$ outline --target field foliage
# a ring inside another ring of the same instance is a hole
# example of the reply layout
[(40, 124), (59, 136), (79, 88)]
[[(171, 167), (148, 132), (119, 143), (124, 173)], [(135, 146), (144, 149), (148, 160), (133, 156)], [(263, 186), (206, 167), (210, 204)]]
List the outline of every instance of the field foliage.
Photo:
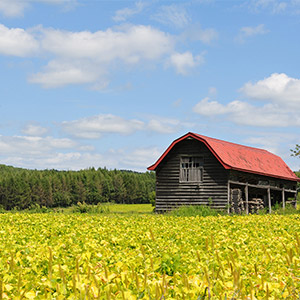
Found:
[(134, 215), (112, 214), (97, 215), (77, 214), (5, 214), (0, 214), (0, 299), (173, 299), (300, 299), (300, 241), (299, 237), (300, 215), (276, 215), (185, 217), (147, 214)]

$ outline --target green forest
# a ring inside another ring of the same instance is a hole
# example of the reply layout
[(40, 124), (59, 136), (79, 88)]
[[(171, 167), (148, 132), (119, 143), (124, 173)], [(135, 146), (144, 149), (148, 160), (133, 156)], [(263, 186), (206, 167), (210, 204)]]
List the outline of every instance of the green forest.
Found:
[(109, 202), (131, 204), (136, 203), (148, 203), (155, 198), (155, 173), (151, 172), (141, 173), (129, 171), (115, 170), (109, 170), (105, 168), (96, 169), (92, 168), (84, 170), (76, 171), (40, 170), (31, 170), (12, 167), (10, 166), (0, 165), (0, 207), (6, 210), (19, 209), (25, 209), (35, 205), (43, 206), (51, 208), (56, 207), (67, 207), (78, 203), (95, 204)]

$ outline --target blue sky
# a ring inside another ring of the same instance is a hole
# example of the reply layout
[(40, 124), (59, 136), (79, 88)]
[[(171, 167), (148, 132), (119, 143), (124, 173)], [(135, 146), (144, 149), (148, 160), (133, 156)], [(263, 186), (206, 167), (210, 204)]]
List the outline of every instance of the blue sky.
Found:
[(215, 1), (211, 0), (177, 1), (26, 0), (0, 0), (0, 163), (27, 168), (81, 169), (91, 167), (102, 167), (143, 171), (156, 160), (173, 140), (189, 131), (233, 142), (266, 149), (282, 157), (293, 170), (300, 170), (300, 160), (290, 156), (290, 149), (300, 142), (300, 1), (255, 0), (245, 1)]

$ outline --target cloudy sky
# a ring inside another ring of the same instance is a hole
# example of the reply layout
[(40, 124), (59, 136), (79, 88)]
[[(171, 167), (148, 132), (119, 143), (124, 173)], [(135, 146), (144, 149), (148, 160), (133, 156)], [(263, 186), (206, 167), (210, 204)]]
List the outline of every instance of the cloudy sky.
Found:
[(143, 171), (154, 162), (173, 140), (189, 131), (229, 141), (266, 149), (282, 157), (293, 170), (300, 170), (300, 159), (290, 157), (290, 151), (300, 139), (300, 0), (268, 0), (230, 1), (213, 0), (167, 1), (41, 0), (0, 0), (0, 164), (29, 168), (81, 169), (91, 167), (102, 167)]

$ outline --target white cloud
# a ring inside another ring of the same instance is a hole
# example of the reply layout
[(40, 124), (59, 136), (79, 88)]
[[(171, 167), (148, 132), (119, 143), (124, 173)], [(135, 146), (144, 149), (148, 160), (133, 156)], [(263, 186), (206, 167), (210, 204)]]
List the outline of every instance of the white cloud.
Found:
[(167, 118), (156, 118), (150, 120), (147, 126), (148, 130), (164, 134), (173, 133), (177, 131), (178, 131), (181, 126), (179, 120)]
[(61, 125), (63, 130), (67, 133), (73, 136), (78, 138), (93, 139), (97, 139), (101, 137), (105, 133), (114, 133), (123, 134), (127, 135), (144, 128), (144, 123), (141, 121), (133, 119), (131, 120), (127, 120), (117, 116), (110, 114), (105, 115), (100, 115), (84, 118), (78, 120), (72, 121), (64, 121)]
[(19, 28), (12, 28), (10, 29), (0, 23), (0, 54), (16, 56), (23, 57), (32, 55), (37, 52), (39, 48), (39, 44), (31, 34), (23, 29)]
[(269, 11), (274, 14), (277, 14), (286, 11), (289, 6), (292, 5), (293, 7), (293, 1), (291, 1), (291, 4), (289, 1), (269, 0), (253, 0), (251, 1), (250, 2), (250, 8), (256, 12), (261, 12), (259, 11), (265, 10)]
[(116, 161), (104, 155), (92, 153), (83, 153), (74, 151), (76, 152), (69, 152), (65, 153), (59, 152), (49, 152), (42, 155), (26, 156), (20, 155), (11, 155), (1, 159), (2, 164), (11, 165), (24, 168), (32, 168), (33, 165), (37, 169), (47, 169), (70, 170), (76, 170), (85, 169), (91, 167), (97, 168), (106, 166), (107, 167), (112, 168)]
[(124, 165), (131, 169), (133, 168), (134, 169), (140, 171), (146, 171), (146, 168), (155, 162), (160, 156), (162, 152), (161, 148), (160, 150), (156, 147), (148, 147), (146, 148), (139, 148), (134, 150), (134, 151), (127, 153), (122, 157), (122, 161)]
[(181, 36), (182, 40), (200, 41), (205, 44), (209, 44), (214, 40), (218, 38), (218, 33), (215, 29), (211, 28), (203, 29), (199, 24), (195, 25), (188, 26)]
[(244, 42), (246, 38), (252, 37), (258, 35), (263, 35), (268, 33), (270, 31), (266, 29), (264, 24), (261, 24), (255, 27), (243, 27), (241, 28), (237, 39), (241, 42)]
[(262, 106), (259, 102), (254, 105), (248, 102), (237, 100), (224, 104), (217, 101), (210, 100), (208, 96), (194, 106), (193, 111), (201, 115), (210, 117), (223, 115), (226, 119), (238, 124), (243, 125), (263, 127), (288, 127), (292, 126), (296, 127), (300, 127), (300, 117), (298, 112), (300, 108), (300, 80), (289, 77), (285, 74), (279, 74), (275, 73), (268, 77), (255, 83), (247, 82), (240, 90), (249, 100), (261, 100), (265, 102)]
[(173, 102), (172, 105), (174, 107), (180, 107), (182, 103), (182, 100), (183, 99), (179, 98)]
[(132, 8), (126, 8), (116, 11), (115, 15), (112, 19), (116, 22), (122, 22), (127, 20), (128, 18), (140, 13), (145, 8), (146, 4), (147, 3), (139, 1), (137, 2), (136, 2), (134, 7)]
[(69, 169), (76, 170), (91, 167), (102, 167), (106, 166), (112, 168), (118, 164), (118, 158), (120, 161), (120, 157), (109, 156), (100, 154), (95, 152), (93, 147), (81, 145), (67, 138), (56, 138), (49, 136), (45, 137), (29, 136), (6, 136), (0, 135), (0, 159), (1, 163), (20, 167), (29, 168), (46, 169)]
[(42, 157), (32, 158), (32, 162), (22, 161), (27, 165), (38, 165), (40, 169), (52, 169), (75, 170), (86, 169), (90, 167), (95, 167), (95, 168), (107, 166), (105, 167), (111, 167), (116, 162), (105, 155), (93, 153), (70, 152), (64, 153), (59, 152), (57, 153), (49, 153)]
[(210, 87), (209, 90), (209, 94), (212, 95), (217, 95), (217, 88), (215, 87)]
[(269, 151), (273, 153), (278, 155), (285, 160), (292, 169), (293, 170), (299, 170), (299, 162), (297, 165), (297, 159), (291, 157), (289, 149), (294, 148), (295, 144), (299, 142), (299, 135), (290, 133), (290, 132), (263, 131), (259, 130), (261, 131), (255, 133), (251, 132), (248, 133), (248, 137), (243, 141), (247, 144), (253, 145), (254, 147), (258, 147)]
[(91, 146), (80, 145), (68, 138), (56, 138), (49, 136), (45, 137), (27, 136), (0, 136), (0, 159), (2, 164), (12, 165), (14, 166), (28, 168), (47, 169), (70, 169), (75, 170), (87, 168), (92, 166), (97, 167), (102, 167), (107, 166), (112, 168), (117, 165), (117, 161), (115, 157), (103, 155), (94, 152), (94, 148)]
[(233, 101), (227, 105), (229, 115), (228, 119), (232, 119), (235, 123), (243, 125), (262, 127), (279, 127), (300, 126), (300, 119), (297, 115), (293, 116), (296, 117), (291, 121), (292, 112), (283, 110), (281, 107), (273, 104), (267, 104), (261, 107), (251, 105), (246, 102), (238, 101)]
[(18, 167), (28, 168), (45, 169), (59, 169), (64, 170), (68, 169), (73, 170), (85, 169), (89, 167), (102, 167), (124, 169), (130, 169), (138, 171), (146, 171), (146, 168), (157, 159), (162, 152), (155, 147), (128, 149), (110, 150), (100, 153), (93, 147), (88, 145), (84, 146), (66, 138), (56, 138), (48, 136), (44, 138), (28, 136), (0, 136), (0, 160), (2, 164), (11, 165)]
[(211, 101), (209, 97), (206, 97), (199, 102), (193, 107), (193, 111), (199, 114), (206, 116), (211, 116), (224, 114), (229, 112), (229, 108), (220, 103), (216, 101)]
[(193, 24), (192, 21), (185, 8), (184, 5), (176, 4), (171, 4), (173, 5), (165, 6), (161, 7), (160, 11), (155, 15), (152, 18), (161, 23), (167, 25), (176, 27), (182, 29), (184, 29), (183, 33), (179, 36), (178, 40), (184, 41), (186, 40), (197, 41), (201, 41), (202, 43), (209, 44), (214, 40), (218, 38), (218, 34), (216, 30), (212, 28), (203, 29), (199, 24)]
[(37, 3), (39, 3), (37, 2), (51, 4), (62, 5), (67, 6), (76, 4), (77, 0), (33, 0), (29, 1), (11, 0), (1, 0), (0, 3), (0, 13), (7, 17), (18, 17), (23, 15), (26, 8), (30, 6), (30, 4)]
[(189, 74), (187, 73), (198, 65), (204, 62), (204, 58), (203, 55), (199, 55), (195, 56), (190, 52), (186, 51), (188, 52), (182, 53), (176, 53), (172, 54), (169, 60), (169, 65), (173, 66), (178, 74), (184, 75)]
[(280, 2), (276, 4), (274, 4), (272, 12), (275, 14), (277, 14), (285, 11), (287, 7), (287, 3), (285, 2)]
[(272, 153), (276, 154), (278, 151), (278, 139), (270, 138), (265, 137), (267, 136), (253, 136), (245, 139), (245, 142), (248, 144), (258, 146), (263, 149), (270, 151)]
[(106, 167), (109, 169), (128, 169), (138, 171), (145, 172), (147, 167), (150, 165), (161, 155), (162, 149), (160, 151), (155, 147), (148, 147), (146, 148), (139, 148), (132, 150), (124, 149), (112, 150), (102, 153), (73, 151), (67, 152), (54, 151), (44, 152), (43, 154), (25, 155), (22, 153), (15, 153), (1, 158), (1, 152), (0, 155), (1, 163), (25, 168), (32, 168), (33, 165), (37, 169), (47, 169), (70, 170), (76, 170), (85, 169), (90, 167), (101, 168)]
[(52, 88), (61, 87), (70, 84), (82, 84), (96, 82), (101, 76), (101, 69), (97, 70), (96, 66), (86, 63), (81, 63), (77, 61), (69, 62), (63, 60), (61, 61), (50, 61), (43, 71), (32, 75), (28, 78), (30, 83), (36, 83), (40, 84), (45, 88)]
[(93, 89), (104, 89), (108, 84), (111, 73), (125, 66), (126, 71), (140, 65), (144, 66), (148, 64), (152, 66), (156, 64), (160, 64), (174, 67), (178, 74), (184, 75), (204, 61), (204, 54), (194, 56), (190, 51), (179, 53), (175, 51), (176, 38), (164, 32), (150, 26), (136, 25), (124, 25), (113, 29), (109, 28), (105, 31), (90, 32), (88, 31), (74, 32), (50, 29), (46, 29), (40, 26), (27, 31), (20, 28), (10, 29), (0, 24), (0, 54), (19, 56), (30, 56), (34, 57), (38, 55), (44, 59), (50, 56), (51, 60), (38, 72), (28, 77), (29, 82), (40, 84), (46, 88), (54, 88), (72, 84), (90, 84)]
[(22, 1), (10, 0), (1, 0), (0, 3), (0, 12), (6, 16), (9, 17), (14, 17), (22, 15), (24, 10), (25, 9), (27, 5), (26, 2)]
[(127, 25), (114, 30), (98, 31), (94, 33), (86, 31), (82, 32), (73, 32), (40, 28), (38, 29), (42, 35), (41, 42), (41, 46), (44, 51), (56, 55), (56, 59), (51, 61), (43, 71), (33, 75), (28, 79), (32, 82), (41, 84), (45, 87), (56, 87), (68, 84), (89, 83), (94, 82), (98, 88), (105, 87), (107, 83), (106, 75), (118, 65), (123, 64), (133, 66), (148, 61), (154, 62), (158, 61), (168, 54), (173, 50), (174, 44), (173, 38), (167, 34), (149, 26), (135, 25)]
[(190, 18), (185, 9), (182, 5), (178, 5), (172, 4), (173, 5), (165, 6), (161, 7), (159, 12), (155, 15), (154, 14), (153, 19), (163, 24), (169, 25), (177, 27), (182, 28), (186, 26), (191, 22)]
[(272, 14), (292, 14), (290, 15), (299, 14), (300, 12), (300, 1), (298, 0), (251, 0), (248, 2), (248, 6), (253, 12), (257, 13), (264, 12), (268, 12)]
[(284, 134), (276, 132), (277, 133), (265, 132), (260, 132), (253, 136), (253, 135), (246, 138), (245, 141), (247, 144), (254, 145), (254, 146), (262, 148), (271, 152), (279, 155), (279, 148), (280, 144), (284, 143), (285, 144), (290, 142), (295, 139), (295, 137), (285, 133)]
[(76, 138), (91, 139), (97, 139), (101, 138), (103, 134), (107, 134), (112, 133), (116, 134), (127, 135), (132, 134), (138, 131), (145, 131), (154, 132), (162, 134), (167, 134), (177, 132), (183, 126), (187, 126), (191, 124), (182, 123), (178, 120), (169, 118), (165, 118), (156, 116), (152, 116), (147, 122), (135, 119), (125, 119), (121, 117), (115, 115), (109, 114), (101, 114), (99, 115), (93, 116), (71, 121), (65, 121), (61, 123), (61, 127), (63, 131), (72, 136)]
[(45, 137), (29, 136), (0, 136), (0, 155), (21, 155), (21, 154), (25, 156), (30, 155), (41, 155), (44, 153), (58, 149), (69, 149), (77, 145), (75, 142), (69, 139), (65, 138), (54, 138), (49, 136)]
[(210, 101), (209, 98), (205, 98), (198, 103), (193, 108), (194, 112), (204, 116), (211, 117), (224, 115), (226, 119), (237, 124), (242, 125), (262, 127), (279, 127), (300, 126), (300, 119), (299, 115), (295, 111), (286, 109), (279, 105), (271, 103), (266, 104), (262, 106), (255, 106), (250, 104), (246, 102), (236, 100), (229, 103), (225, 105), (216, 101)]
[(116, 60), (130, 64), (134, 64), (144, 59), (149, 60), (155, 60), (159, 58), (164, 54), (168, 53), (173, 47), (173, 41), (171, 37), (165, 33), (149, 26), (137, 25), (127, 25), (115, 30), (109, 29), (105, 31), (90, 32), (86, 31), (80, 32), (74, 32), (46, 29), (42, 29), (43, 36), (42, 43), (44, 50), (63, 58), (88, 59), (98, 63), (106, 64)]
[(37, 124), (35, 124), (31, 123), (33, 124), (28, 124), (22, 129), (22, 133), (26, 135), (33, 136), (43, 136), (48, 133), (48, 129)]
[(32, 0), (32, 2), (37, 2), (50, 4), (59, 5), (65, 5), (67, 6), (76, 4), (78, 2), (75, 0)]
[(260, 80), (255, 83), (248, 82), (239, 90), (249, 98), (254, 99), (268, 101), (284, 104), (286, 106), (291, 106), (296, 107), (300, 109), (300, 79), (292, 78), (283, 73), (279, 74), (274, 72), (270, 77)]
[(255, 27), (242, 27), (240, 30), (240, 31), (243, 35), (247, 37), (249, 36), (260, 35), (268, 33), (269, 31), (266, 29), (264, 24), (261, 24)]

